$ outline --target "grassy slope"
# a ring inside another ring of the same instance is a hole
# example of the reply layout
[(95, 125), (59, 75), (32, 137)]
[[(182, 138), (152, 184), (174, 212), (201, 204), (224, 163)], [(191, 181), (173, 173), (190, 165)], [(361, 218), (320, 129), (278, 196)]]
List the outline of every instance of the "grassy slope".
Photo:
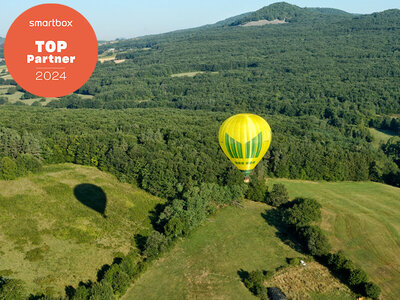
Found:
[(218, 72), (208, 72), (200, 71), (197, 71), (193, 72), (187, 72), (181, 73), (171, 74), (171, 77), (193, 77), (197, 75), (198, 74), (218, 74)]
[[(14, 103), (20, 101), (28, 105), (33, 105), (31, 104), (42, 99), (44, 99), (39, 97), (31, 99), (26, 99), (22, 100), (20, 99), (23, 94), (22, 92), (18, 91), (11, 95), (7, 95), (7, 91), (10, 87), (14, 87), (11, 85), (0, 85), (0, 97), (7, 97), (7, 98), (10, 103)], [(56, 100), (60, 98), (43, 98), (46, 100), (44, 102), (40, 102), (41, 105), (44, 106), (53, 100)], [(86, 95), (78, 94), (81, 98), (86, 99), (90, 99), (94, 97), (91, 95)]]
[(391, 137), (395, 136), (395, 133), (390, 131), (384, 130), (379, 130), (372, 128), (370, 128), (370, 131), (374, 139), (372, 143), (374, 146), (379, 147), (382, 143), (386, 143)]
[[(223, 209), (210, 219), (190, 236), (177, 243), (174, 248), (151, 266), (140, 278), (122, 299), (256, 299), (243, 285), (238, 274), (239, 269), (249, 271), (262, 268), (271, 270), (285, 263), (287, 257), (296, 257), (301, 255), (282, 242), (276, 235), (276, 229), (268, 225), (262, 215), (268, 207), (264, 204), (245, 201), (242, 208), (228, 207)], [(325, 269), (322, 273), (330, 280), (326, 281), (328, 286), (335, 281)], [(341, 292), (338, 299), (350, 299), (346, 293)]]
[[(44, 173), (10, 181), (0, 181), (0, 274), (7, 274), (11, 277), (19, 278), (25, 281), (30, 291), (42, 291), (47, 288), (61, 293), (66, 285), (77, 285), (80, 280), (95, 280), (97, 271), (103, 264), (111, 263), (116, 252), (127, 252), (132, 244), (134, 233), (146, 234), (151, 227), (148, 214), (161, 200), (127, 184), (120, 183), (111, 175), (90, 167), (77, 166), (69, 164), (47, 166)], [(103, 189), (107, 197), (106, 218), (81, 203), (75, 198), (73, 190), (75, 186), (84, 183), (94, 184)], [(25, 259), (27, 251), (42, 247), (42, 258), (35, 261)]]
[(328, 232), (331, 243), (335, 249), (343, 249), (347, 255), (366, 270), (369, 275), (383, 290), (383, 296), (387, 299), (400, 299), (400, 208), (400, 189), (382, 184), (366, 182), (354, 182), (334, 183), (285, 180), (268, 180), (272, 183), (279, 182), (286, 184), (291, 197), (303, 196), (316, 198), (323, 206), (323, 220), (322, 227)]

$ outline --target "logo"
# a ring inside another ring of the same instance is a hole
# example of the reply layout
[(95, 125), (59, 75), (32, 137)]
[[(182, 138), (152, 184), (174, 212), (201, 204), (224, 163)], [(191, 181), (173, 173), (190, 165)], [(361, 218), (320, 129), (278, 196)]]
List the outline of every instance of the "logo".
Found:
[(93, 72), (97, 62), (98, 46), (96, 35), (88, 21), (78, 12), (67, 6), (56, 4), (43, 4), (31, 8), (21, 14), (12, 24), (7, 34), (4, 46), (5, 61), (12, 78), (25, 90), (32, 94), (42, 97), (61, 97), (72, 93), (80, 88), (90, 77)]

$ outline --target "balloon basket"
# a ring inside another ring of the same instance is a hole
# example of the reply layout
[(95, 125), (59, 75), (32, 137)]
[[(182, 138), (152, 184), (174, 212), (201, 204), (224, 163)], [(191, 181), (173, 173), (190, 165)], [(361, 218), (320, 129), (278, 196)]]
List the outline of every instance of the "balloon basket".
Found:
[(244, 183), (249, 183), (250, 181), (250, 176), (251, 170), (242, 170), (242, 172), (244, 176)]

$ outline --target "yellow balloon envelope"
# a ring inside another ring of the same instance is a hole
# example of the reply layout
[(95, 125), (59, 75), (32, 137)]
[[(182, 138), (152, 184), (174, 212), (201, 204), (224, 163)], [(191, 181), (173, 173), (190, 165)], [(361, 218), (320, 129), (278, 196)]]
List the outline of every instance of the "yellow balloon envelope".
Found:
[(242, 171), (247, 178), (251, 172), (264, 156), (270, 146), (271, 138), (271, 129), (268, 123), (261, 117), (253, 114), (239, 114), (231, 117), (224, 121), (219, 130), (219, 142), (222, 149), (225, 154), (238, 169)]

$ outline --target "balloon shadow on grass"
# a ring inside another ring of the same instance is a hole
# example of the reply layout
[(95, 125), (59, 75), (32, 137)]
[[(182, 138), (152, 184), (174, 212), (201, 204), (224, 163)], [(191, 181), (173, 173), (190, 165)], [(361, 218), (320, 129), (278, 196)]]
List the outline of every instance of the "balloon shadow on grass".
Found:
[(75, 186), (74, 190), (74, 194), (77, 200), (86, 206), (101, 214), (106, 219), (105, 211), (107, 203), (107, 197), (103, 189), (98, 186), (91, 184), (84, 183), (79, 185)]

